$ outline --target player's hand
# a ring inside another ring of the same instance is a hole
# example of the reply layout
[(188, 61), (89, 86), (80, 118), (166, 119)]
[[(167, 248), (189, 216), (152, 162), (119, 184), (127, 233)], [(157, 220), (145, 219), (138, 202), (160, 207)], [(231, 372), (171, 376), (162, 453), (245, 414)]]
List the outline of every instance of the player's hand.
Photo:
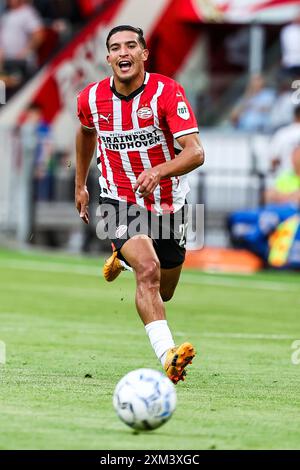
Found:
[(161, 178), (161, 176), (160, 172), (157, 168), (153, 168), (146, 170), (144, 170), (139, 176), (134, 186), (134, 191), (139, 193), (140, 196), (145, 198), (146, 197), (153, 192), (159, 183)]
[(88, 204), (89, 202), (89, 194), (86, 186), (84, 186), (84, 187), (80, 189), (76, 189), (75, 198), (76, 207), (80, 216), (85, 223), (88, 224), (89, 222)]

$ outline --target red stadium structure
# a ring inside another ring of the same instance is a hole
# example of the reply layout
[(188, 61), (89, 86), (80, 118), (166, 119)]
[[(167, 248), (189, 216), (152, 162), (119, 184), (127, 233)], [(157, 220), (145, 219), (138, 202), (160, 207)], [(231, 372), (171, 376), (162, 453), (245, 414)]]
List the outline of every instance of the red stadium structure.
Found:
[[(22, 111), (29, 103), (36, 102), (42, 106), (45, 118), (49, 123), (56, 119), (62, 109), (70, 106), (70, 101), (75, 102), (76, 93), (91, 79), (101, 79), (108, 71), (103, 59), (105, 55), (104, 40), (108, 30), (120, 22), (140, 25), (144, 29), (151, 51), (151, 55), (148, 68), (173, 77), (183, 68), (194, 45), (201, 35), (202, 30), (198, 27), (199, 23), (261, 23), (283, 23), (292, 19), (300, 4), (299, 0), (269, 0), (265, 1), (235, 0), (220, 1), (216, 0), (160, 0), (150, 4), (133, 0), (118, 0), (107, 2), (100, 0), (82, 0), (81, 5), (86, 15), (96, 14), (77, 36), (46, 67), (6, 106), (0, 111), (0, 123), (14, 123), (21, 118)], [(96, 13), (102, 4), (102, 9)]]

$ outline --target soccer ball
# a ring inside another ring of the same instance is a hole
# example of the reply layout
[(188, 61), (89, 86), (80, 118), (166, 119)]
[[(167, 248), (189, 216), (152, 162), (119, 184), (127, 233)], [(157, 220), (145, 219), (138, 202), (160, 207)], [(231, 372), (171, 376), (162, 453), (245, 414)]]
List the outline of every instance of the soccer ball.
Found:
[(130, 372), (121, 379), (116, 386), (113, 398), (113, 405), (120, 419), (130, 427), (137, 430), (151, 430), (157, 428), (170, 419), (176, 407), (176, 392), (173, 383), (163, 374), (157, 370), (142, 368)]

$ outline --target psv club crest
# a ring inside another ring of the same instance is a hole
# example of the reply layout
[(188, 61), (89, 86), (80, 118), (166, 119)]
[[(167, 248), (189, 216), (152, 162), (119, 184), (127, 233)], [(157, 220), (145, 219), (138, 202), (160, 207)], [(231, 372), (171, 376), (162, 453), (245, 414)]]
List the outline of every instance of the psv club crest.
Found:
[(137, 116), (141, 119), (148, 119), (152, 117), (153, 116), (153, 112), (151, 108), (147, 106), (144, 106), (137, 110)]

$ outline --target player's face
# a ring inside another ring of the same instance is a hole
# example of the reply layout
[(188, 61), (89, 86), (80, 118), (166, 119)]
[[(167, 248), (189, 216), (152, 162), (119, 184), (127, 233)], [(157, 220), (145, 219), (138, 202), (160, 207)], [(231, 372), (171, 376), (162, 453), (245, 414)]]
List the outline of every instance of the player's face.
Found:
[(148, 57), (148, 50), (143, 48), (139, 42), (137, 33), (130, 31), (122, 31), (114, 34), (109, 41), (109, 53), (107, 57), (107, 61), (111, 65), (114, 75), (122, 82), (129, 82), (142, 73), (144, 73), (144, 63)]

